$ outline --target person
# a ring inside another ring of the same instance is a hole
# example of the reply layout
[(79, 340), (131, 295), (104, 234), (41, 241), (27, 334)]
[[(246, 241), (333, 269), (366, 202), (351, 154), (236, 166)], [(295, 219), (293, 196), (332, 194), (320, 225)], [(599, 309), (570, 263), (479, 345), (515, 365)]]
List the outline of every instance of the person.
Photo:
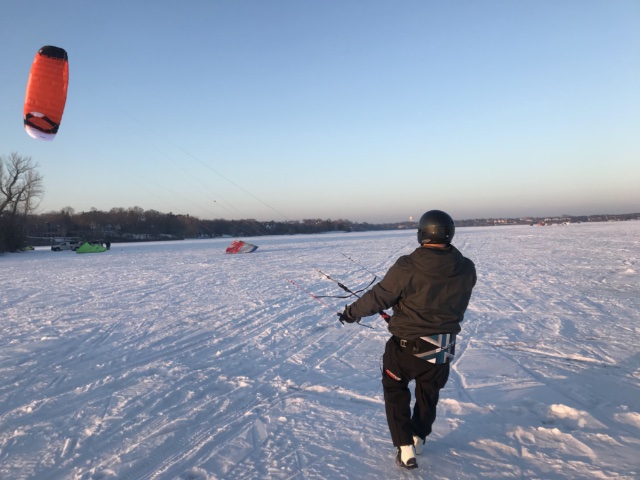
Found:
[[(415, 455), (421, 453), (427, 436), (432, 432), (440, 390), (446, 385), (450, 371), (450, 364), (455, 352), (455, 337), (461, 330), (460, 326), (477, 280), (475, 264), (451, 244), (455, 231), (454, 221), (446, 212), (431, 209), (420, 218), (417, 235), (420, 246), (410, 254), (399, 257), (380, 282), (338, 314), (340, 321), (350, 323), (360, 322), (360, 318), (373, 315), (393, 306), (393, 316), (383, 315), (388, 324), (388, 329), (392, 336), (386, 344), (382, 362), (382, 379), (386, 416), (393, 444), (396, 448), (396, 463), (403, 468), (412, 469), (418, 467)], [(415, 379), (415, 405), (412, 413), (409, 383)]]

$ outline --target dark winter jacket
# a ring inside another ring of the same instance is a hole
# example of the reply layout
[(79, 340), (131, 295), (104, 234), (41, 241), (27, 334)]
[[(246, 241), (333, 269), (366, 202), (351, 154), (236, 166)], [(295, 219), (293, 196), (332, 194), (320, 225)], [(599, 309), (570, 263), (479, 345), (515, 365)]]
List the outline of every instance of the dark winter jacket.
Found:
[(460, 330), (460, 325), (469, 302), (472, 290), (476, 282), (476, 272), (474, 262), (464, 257), (453, 245), (445, 248), (418, 247), (413, 253), (399, 258), (380, 282), (349, 307), (349, 313), (354, 317), (359, 318), (371, 315), (393, 306), (393, 312), (388, 328), (393, 335), (405, 339), (414, 340), (422, 336), (451, 333), (456, 335)]

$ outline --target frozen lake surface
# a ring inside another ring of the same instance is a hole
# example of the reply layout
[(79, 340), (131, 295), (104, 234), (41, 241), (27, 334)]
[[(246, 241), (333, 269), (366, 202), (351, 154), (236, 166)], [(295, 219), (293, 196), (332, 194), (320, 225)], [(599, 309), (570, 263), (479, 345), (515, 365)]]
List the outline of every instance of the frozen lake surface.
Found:
[(325, 305), (308, 295), (340, 295), (345, 293), (317, 271), (323, 271), (353, 289), (365, 287), (376, 274), (381, 278), (397, 257), (418, 247), (414, 231), (247, 238), (260, 248), (250, 255), (225, 255), (229, 239), (114, 245), (107, 253), (82, 255), (39, 248), (28, 253), (0, 255), (0, 478), (13, 479), (381, 479), (402, 478), (447, 479), (640, 479), (640, 221), (543, 227), (459, 228), (453, 243), (477, 265), (479, 279), (463, 326), (449, 383), (442, 392), (436, 424), (415, 472), (397, 468), (385, 418), (380, 379), (380, 360), (388, 334), (385, 322), (377, 316), (362, 320), (375, 329), (339, 324), (334, 314), (349, 300), (328, 298)]

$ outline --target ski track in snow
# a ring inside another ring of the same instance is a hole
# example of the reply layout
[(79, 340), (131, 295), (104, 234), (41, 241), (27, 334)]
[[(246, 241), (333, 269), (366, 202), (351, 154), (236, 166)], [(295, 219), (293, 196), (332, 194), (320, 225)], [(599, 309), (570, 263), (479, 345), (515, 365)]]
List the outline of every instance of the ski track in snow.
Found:
[(416, 246), (414, 231), (252, 238), (260, 248), (250, 255), (224, 255), (229, 239), (115, 245), (105, 254), (81, 255), (44, 249), (0, 256), (0, 478), (97, 480), (106, 479), (365, 479), (414, 478), (640, 479), (640, 332), (639, 295), (640, 221), (544, 227), (459, 228), (454, 243), (477, 264), (479, 279), (466, 317), (450, 379), (441, 396), (437, 421), (415, 472), (396, 468), (385, 417), (380, 378), (380, 359), (388, 333), (381, 317), (363, 319), (376, 329), (340, 325), (335, 315), (350, 299), (324, 298), (330, 309), (288, 281), (316, 295), (343, 295), (343, 291), (316, 270), (322, 270), (351, 288), (362, 288)]

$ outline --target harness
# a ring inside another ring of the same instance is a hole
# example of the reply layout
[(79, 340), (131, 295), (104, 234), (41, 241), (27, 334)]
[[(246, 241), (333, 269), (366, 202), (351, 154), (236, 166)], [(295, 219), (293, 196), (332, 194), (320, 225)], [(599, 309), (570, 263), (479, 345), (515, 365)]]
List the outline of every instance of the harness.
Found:
[(455, 334), (437, 334), (439, 335), (426, 336), (413, 340), (403, 339), (394, 335), (393, 338), (400, 347), (415, 356), (430, 363), (437, 364), (447, 363), (454, 359), (456, 338)]

